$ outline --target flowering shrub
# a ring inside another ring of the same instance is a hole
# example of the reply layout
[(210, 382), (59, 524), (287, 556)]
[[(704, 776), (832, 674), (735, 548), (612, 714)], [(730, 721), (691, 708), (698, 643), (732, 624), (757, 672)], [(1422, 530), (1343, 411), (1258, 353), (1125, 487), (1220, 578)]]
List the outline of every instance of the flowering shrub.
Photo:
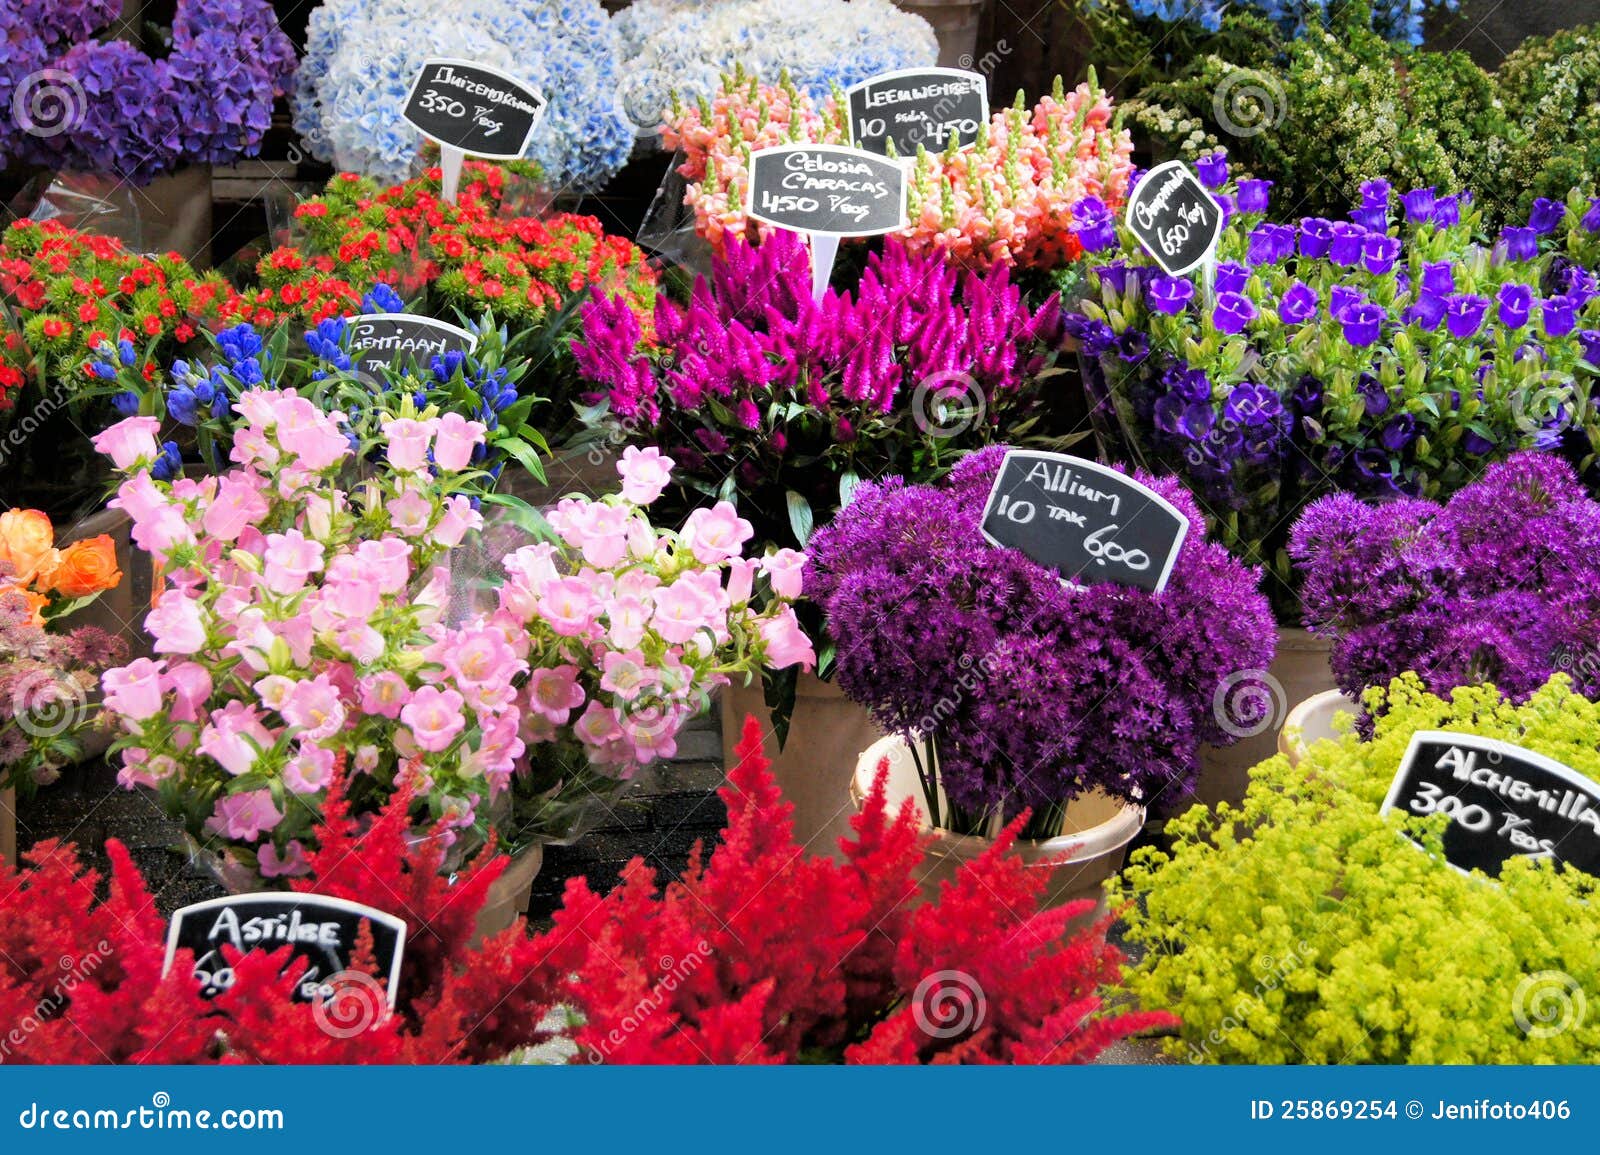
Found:
[[(1169, 788), (1183, 793), (1198, 770), (1199, 743), (1231, 744), (1239, 728), (1225, 729), (1213, 703), (1225, 678), (1270, 664), (1275, 640), (1272, 616), (1252, 573), (1198, 533), (1188, 535), (1165, 590), (1159, 594), (1106, 583), (1075, 590), (1018, 551), (990, 547), (981, 534), (982, 511), (1006, 449), (994, 446), (963, 460), (943, 487), (907, 486), (897, 479), (861, 485), (850, 505), (814, 537), (806, 591), (827, 613), (827, 630), (837, 649), (837, 678), (843, 693), (871, 709), (879, 725), (928, 743), (950, 811), (934, 823), (961, 833), (982, 832), (993, 814), (1008, 818), (1031, 806), (1037, 816), (1028, 836), (1042, 838), (1059, 834), (1062, 804), (1092, 788), (1147, 805)], [(1198, 510), (1177, 482), (1138, 476), (1198, 524)]]
[(638, 129), (655, 129), (675, 93), (695, 97), (715, 93), (721, 74), (739, 67), (756, 75), (774, 76), (786, 70), (796, 87), (820, 101), (835, 87), (845, 88), (884, 72), (935, 64), (939, 50), (936, 37), (926, 21), (884, 0), (735, 0), (709, 5), (696, 0), (638, 0), (619, 11), (613, 20), (621, 42), (624, 107)]
[(306, 55), (299, 72), (294, 99), (295, 125), (314, 155), (343, 169), (394, 182), (409, 177), (422, 138), (402, 117), (410, 90), (425, 60), (435, 57), (466, 59), (516, 75), (550, 101), (527, 153), (557, 185), (599, 186), (623, 166), (634, 137), (616, 102), (620, 81), (617, 36), (599, 0), (480, 0), (452, 7), (444, 18), (432, 0), (328, 0), (310, 14)]
[[(1130, 180), (1132, 140), (1113, 123), (1110, 100), (1091, 78), (1069, 93), (1060, 84), (1030, 111), (1022, 104), (993, 113), (975, 148), (932, 155), (919, 151), (909, 182), (909, 227), (902, 236), (910, 251), (944, 250), (967, 265), (983, 268), (996, 263), (1055, 269), (1074, 260), (1082, 252), (1072, 226), (1077, 213), (1097, 219), (1120, 208)], [(694, 209), (698, 230), (719, 253), (732, 241), (769, 237), (775, 230), (745, 217), (750, 153), (787, 143), (845, 143), (848, 109), (840, 93), (817, 102), (790, 83), (767, 85), (738, 73), (725, 79), (712, 98), (674, 108), (663, 138), (668, 147), (682, 148), (685, 158), (678, 171), (688, 181), (684, 201)]]
[(735, 245), (715, 264), (712, 280), (698, 280), (686, 307), (663, 297), (656, 302), (654, 347), (626, 301), (598, 297), (584, 309), (582, 338), (573, 347), (580, 373), (602, 408), (590, 416), (619, 437), (664, 447), (675, 460), (693, 505), (701, 494), (736, 499), (757, 528), (758, 539), (798, 545), (847, 498), (856, 480), (894, 469), (922, 478), (940, 471), (961, 451), (990, 442), (998, 428), (1017, 428), (1038, 410), (1061, 342), (1060, 309), (1055, 297), (1031, 312), (1002, 264), (980, 277), (933, 253), (917, 255), (895, 242), (870, 258), (855, 294), (828, 292), (819, 305), (811, 297), (809, 254), (796, 236), (778, 233), (759, 246)]
[(279, 27), (269, 0), (179, 0), (165, 56), (155, 60), (124, 40), (94, 38), (122, 15), (115, 0), (19, 0), (0, 12), (0, 41), (9, 48), (0, 62), (0, 106), (25, 111), (0, 123), (0, 165), (12, 161), (107, 175), (139, 185), (186, 162), (225, 164), (257, 153), (270, 122), (274, 98), (286, 94), (295, 65), (294, 47)]
[[(1600, 445), (1600, 423), (1587, 397), (1600, 368), (1600, 299), (1593, 270), (1600, 208), (1575, 193), (1567, 204), (1539, 201), (1527, 223), (1504, 229), (1491, 247), (1474, 240), (1480, 222), (1470, 199), (1419, 188), (1396, 198), (1386, 182), (1371, 182), (1347, 221), (1309, 217), (1292, 226), (1268, 220), (1269, 181), (1242, 180), (1219, 195), (1232, 217), (1219, 245), (1214, 300), (1193, 279), (1164, 277), (1130, 235), (1090, 277), (1091, 294), (1068, 322), (1082, 344), (1098, 428), (1109, 454), (1153, 469), (1173, 470), (1189, 484), (1231, 548), (1252, 562), (1269, 564), (1283, 584), (1273, 596), (1289, 604), (1284, 536), (1300, 506), (1336, 488), (1364, 497), (1444, 497), (1476, 477), (1487, 463), (1520, 448), (1567, 448), (1584, 456)], [(1204, 181), (1221, 190), (1227, 161), (1215, 153), (1198, 165)], [(1404, 220), (1391, 220), (1397, 198)]]
[[(355, 772), (350, 799), (361, 810), (378, 809), (393, 790), (410, 785), (434, 838), (466, 850), (482, 843), (494, 809), (507, 813), (514, 784), (531, 800), (522, 838), (565, 834), (574, 806), (616, 792), (636, 767), (672, 751), (672, 738), (730, 673), (811, 661), (784, 595), (758, 614), (748, 606), (757, 563), (739, 557), (750, 529), (725, 505), (698, 513), (681, 535), (658, 535), (638, 507), (658, 493), (671, 462), (639, 454), (624, 461), (624, 495), (597, 502), (565, 501), (551, 519), (564, 544), (529, 545), (507, 557), (495, 612), (453, 612), (456, 550), (484, 519), (465, 494), (485, 425), (401, 398), (372, 439), (293, 392), (255, 389), (241, 395), (230, 473), (201, 479), (158, 480), (157, 419), (132, 417), (94, 439), (125, 477), (112, 504), (133, 518), (133, 541), (162, 564), (167, 586), (146, 622), (156, 653), (105, 674), (106, 703), (123, 724), (121, 782), (154, 787), (196, 840), (221, 847), (232, 864), (268, 878), (304, 873), (306, 844), (336, 767), (347, 759)], [(380, 449), (385, 463), (350, 485), (340, 484), (348, 466)]]
[[(1278, 756), (1256, 767), (1242, 809), (1197, 807), (1168, 824), (1172, 850), (1136, 849), (1121, 879), (1130, 939), (1148, 952), (1128, 983), (1142, 1005), (1173, 1010), (1184, 1022), (1170, 1052), (1194, 1062), (1483, 1064), (1591, 1062), (1600, 1043), (1600, 1024), (1580, 1014), (1554, 1026), (1540, 1000), (1565, 997), (1560, 987), (1539, 989), (1556, 975), (1573, 990), (1594, 990), (1600, 979), (1593, 943), (1600, 930), (1595, 878), (1530, 857), (1513, 856), (1495, 882), (1459, 873), (1443, 862), (1440, 838), (1448, 818), (1378, 814), (1413, 732), (1441, 729), (1507, 740), (1555, 759), (1590, 777), (1600, 777), (1600, 706), (1573, 694), (1560, 675), (1517, 708), (1488, 686), (1457, 689), (1448, 701), (1429, 694), (1410, 675), (1366, 698), (1378, 721), (1370, 743), (1353, 734), (1314, 746), (1297, 767)], [(1427, 851), (1398, 836), (1403, 825)]]
[(1524, 700), (1559, 670), (1571, 673), (1577, 693), (1600, 699), (1600, 507), (1580, 486), (1569, 466), (1549, 454), (1523, 453), (1490, 467), (1482, 479), (1466, 486), (1443, 504), (1409, 499), (1375, 506), (1344, 494), (1324, 497), (1309, 507), (1296, 526), (1288, 549), (1306, 574), (1302, 594), (1309, 629), (1332, 640), (1332, 666), (1343, 690), (1353, 698), (1407, 671), (1415, 671), (1429, 690), (1440, 695), (1457, 686), (1491, 682), (1512, 701)]

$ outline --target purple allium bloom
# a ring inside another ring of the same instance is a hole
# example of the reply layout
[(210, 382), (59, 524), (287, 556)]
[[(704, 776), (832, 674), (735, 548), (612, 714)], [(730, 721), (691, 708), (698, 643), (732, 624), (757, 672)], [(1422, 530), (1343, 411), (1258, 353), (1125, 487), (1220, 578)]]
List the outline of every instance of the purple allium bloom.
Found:
[(1475, 294), (1455, 294), (1446, 299), (1446, 321), (1450, 334), (1459, 339), (1469, 338), (1478, 332), (1489, 304), (1488, 298)]
[(1364, 348), (1375, 343), (1381, 332), (1382, 323), (1388, 314), (1383, 308), (1375, 304), (1366, 303), (1355, 305), (1347, 309), (1340, 317), (1345, 340), (1354, 346)]
[(1301, 324), (1308, 320), (1315, 314), (1318, 303), (1318, 294), (1302, 281), (1296, 280), (1283, 295), (1279, 304), (1279, 317), (1286, 324)]
[(1518, 329), (1527, 324), (1530, 316), (1534, 295), (1531, 287), (1513, 282), (1509, 282), (1501, 286), (1497, 294), (1497, 316), (1500, 323), (1510, 329)]
[(1551, 233), (1559, 226), (1565, 216), (1566, 209), (1562, 202), (1541, 197), (1535, 199), (1531, 212), (1528, 226), (1537, 234), (1544, 235)]
[(1250, 279), (1250, 270), (1234, 262), (1221, 262), (1216, 266), (1215, 273), (1214, 288), (1216, 292), (1242, 292)]
[(1542, 326), (1547, 337), (1554, 338), (1563, 337), (1571, 332), (1575, 324), (1575, 314), (1574, 301), (1564, 296), (1549, 297), (1540, 302)]
[(1304, 571), (1303, 598), (1308, 629), (1332, 641), (1332, 666), (1342, 689), (1353, 695), (1413, 670), (1434, 693), (1446, 695), (1455, 687), (1491, 681), (1512, 700), (1523, 700), (1556, 672), (1566, 672), (1585, 697), (1600, 697), (1600, 574), (1600, 509), (1560, 457), (1523, 451), (1494, 466), (1443, 504), (1410, 499), (1372, 506), (1346, 494), (1322, 498), (1307, 509), (1291, 535), (1289, 553)]
[(1348, 222), (1334, 222), (1331, 227), (1332, 237), (1328, 253), (1330, 261), (1342, 268), (1352, 268), (1360, 261), (1363, 242), (1367, 234), (1366, 230), (1359, 225)]
[(1183, 311), (1194, 297), (1194, 286), (1187, 278), (1170, 277), (1163, 275), (1154, 279), (1149, 289), (1145, 293), (1145, 301), (1153, 311), (1171, 316)]
[(1403, 193), (1402, 200), (1407, 221), (1414, 224), (1431, 223), (1436, 207), (1436, 191), (1432, 185)]
[(1262, 179), (1244, 179), (1237, 182), (1237, 208), (1242, 213), (1260, 214), (1267, 212), (1270, 204), (1270, 191), (1275, 182)]
[(1509, 226), (1503, 230), (1501, 239), (1506, 260), (1515, 261), (1534, 260), (1538, 254), (1538, 244), (1537, 235), (1532, 228)]
[(1214, 192), (1222, 188), (1228, 177), (1227, 149), (1218, 149), (1197, 159), (1194, 166), (1201, 183), (1208, 189)]
[[(1266, 667), (1275, 644), (1274, 621), (1252, 573), (1198, 531), (1188, 535), (1163, 594), (1102, 583), (1075, 590), (1018, 551), (988, 546), (979, 531), (983, 507), (1005, 451), (997, 447), (965, 458), (943, 486), (910, 486), (896, 479), (860, 484), (850, 505), (812, 537), (806, 577), (807, 593), (823, 608), (837, 652), (838, 685), (888, 730), (935, 729), (942, 784), (953, 803), (968, 811), (1000, 807), (1008, 816), (1024, 808), (1064, 802), (1091, 788), (1146, 802), (1183, 791), (1198, 769), (1199, 745), (1231, 741), (1211, 706), (1217, 687), (1238, 670)], [(1176, 481), (1138, 475), (1197, 525), (1203, 524), (1192, 497)], [(952, 696), (949, 687), (975, 681), (977, 691)]]
[(1581, 227), (1591, 233), (1600, 233), (1600, 196), (1592, 198), (1586, 211), (1581, 220)]
[(1332, 222), (1322, 218), (1308, 217), (1301, 220), (1299, 228), (1299, 249), (1302, 256), (1314, 259), (1326, 256), (1329, 251), (1332, 237)]
[(1227, 335), (1234, 335), (1242, 331), (1248, 323), (1256, 318), (1257, 311), (1253, 303), (1245, 296), (1237, 292), (1222, 292), (1217, 294), (1216, 301), (1212, 311), (1212, 321), (1218, 331)]
[(1401, 252), (1401, 244), (1399, 240), (1385, 235), (1373, 233), (1364, 238), (1361, 249), (1361, 262), (1366, 271), (1374, 275), (1383, 275), (1390, 272)]
[(1117, 242), (1115, 218), (1103, 201), (1091, 195), (1076, 203), (1073, 208), (1074, 222), (1073, 232), (1086, 252), (1098, 252), (1114, 246)]

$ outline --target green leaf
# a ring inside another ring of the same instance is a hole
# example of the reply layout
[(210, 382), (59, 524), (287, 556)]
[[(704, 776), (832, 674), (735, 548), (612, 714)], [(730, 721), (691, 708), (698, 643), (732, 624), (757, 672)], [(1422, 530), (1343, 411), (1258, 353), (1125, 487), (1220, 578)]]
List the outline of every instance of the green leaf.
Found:
[(546, 480), (544, 468), (532, 446), (515, 436), (496, 440), (493, 444), (494, 448), (505, 452), (517, 461), (537, 480), (542, 483)]
[(802, 495), (790, 489), (786, 494), (786, 500), (790, 525), (798, 542), (802, 548), (806, 546), (814, 528), (814, 513), (808, 501)]
[(841, 474), (839, 481), (840, 507), (841, 510), (849, 506), (853, 498), (854, 492), (862, 479), (852, 470)]
[(539, 510), (523, 499), (512, 494), (491, 493), (482, 496), (480, 500), (485, 504), (497, 506), (505, 509), (510, 520), (520, 528), (542, 540), (555, 541), (559, 540), (558, 536)]

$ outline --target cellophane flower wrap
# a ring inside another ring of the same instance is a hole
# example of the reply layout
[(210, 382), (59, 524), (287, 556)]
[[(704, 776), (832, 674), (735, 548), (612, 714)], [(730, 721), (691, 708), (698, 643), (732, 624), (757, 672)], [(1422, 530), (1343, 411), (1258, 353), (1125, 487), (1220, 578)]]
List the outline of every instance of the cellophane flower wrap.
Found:
[(1550, 453), (1522, 452), (1492, 467), (1442, 504), (1413, 498), (1373, 506), (1344, 493), (1313, 502), (1296, 525), (1288, 549), (1305, 574), (1302, 592), (1308, 628), (1332, 642), (1332, 666), (1341, 688), (1354, 699), (1404, 673), (1415, 672), (1430, 691), (1445, 696), (1456, 686), (1492, 683), (1513, 702), (1523, 701), (1557, 672), (1568, 673), (1578, 694), (1600, 699), (1600, 505), (1582, 488), (1570, 466)]
[(612, 439), (660, 446), (673, 456), (688, 505), (710, 496), (736, 500), (763, 540), (803, 547), (813, 525), (824, 523), (860, 480), (895, 471), (921, 479), (941, 472), (963, 452), (992, 442), (1001, 428), (1020, 433), (1040, 419), (1063, 335), (1057, 297), (1030, 310), (1004, 264), (972, 273), (936, 252), (916, 254), (895, 240), (870, 258), (855, 292), (828, 291), (819, 304), (811, 296), (809, 254), (796, 236), (779, 233), (757, 246), (735, 243), (715, 264), (711, 279), (699, 279), (684, 306), (663, 296), (656, 301), (653, 342), (626, 300), (598, 297), (586, 307), (574, 354), (595, 406), (590, 416)]
[[(1075, 589), (1019, 551), (992, 547), (980, 533), (983, 510), (1006, 450), (998, 445), (966, 458), (941, 486), (906, 485), (898, 479), (862, 484), (850, 505), (813, 537), (806, 592), (825, 610), (841, 690), (870, 709), (881, 727), (930, 744), (950, 812), (943, 824), (962, 833), (978, 832), (1031, 806), (1030, 838), (1059, 834), (1063, 804), (1094, 789), (1141, 805), (1179, 801), (1197, 774), (1200, 744), (1229, 745), (1242, 730), (1218, 705), (1237, 675), (1267, 668), (1275, 650), (1274, 618), (1252, 572), (1198, 532), (1188, 534), (1164, 591), (1156, 593), (1105, 583)], [(1179, 482), (1135, 474), (1198, 526), (1200, 513)]]
[[(401, 403), (371, 445), (294, 391), (251, 390), (237, 401), (246, 421), (233, 440), (234, 470), (219, 477), (158, 481), (157, 419), (132, 417), (95, 438), (125, 477), (112, 504), (132, 517), (134, 542), (161, 563), (166, 585), (146, 623), (156, 653), (105, 674), (106, 704), (122, 721), (122, 783), (153, 787), (194, 837), (252, 875), (271, 878), (302, 872), (306, 844), (337, 766), (354, 770), (349, 799), (359, 811), (377, 810), (399, 785), (414, 790), (418, 815), (457, 859), (511, 819), (514, 791), (532, 800), (518, 839), (564, 836), (584, 805), (616, 795), (634, 768), (671, 749), (673, 734), (730, 671), (811, 659), (785, 597), (758, 613), (747, 606), (758, 561), (741, 559), (742, 528), (729, 506), (705, 511), (680, 535), (657, 535), (640, 507), (665, 465), (635, 465), (621, 497), (564, 504), (555, 515), (567, 545), (531, 545), (507, 557), (496, 609), (478, 608), (459, 589), (463, 542), (484, 524), (472, 495), (483, 424)], [(383, 468), (354, 468), (381, 446)]]
[(641, 130), (655, 131), (674, 94), (690, 99), (715, 93), (721, 76), (739, 67), (755, 75), (776, 76), (785, 69), (796, 87), (820, 101), (835, 87), (846, 88), (881, 73), (936, 64), (939, 43), (926, 20), (885, 0), (724, 0), (710, 5), (699, 0), (637, 0), (618, 11), (613, 20), (620, 39), (625, 81), (620, 95), (630, 120)]
[(296, 63), (292, 44), (280, 28), (269, 0), (178, 0), (166, 53), (157, 60), (122, 39), (95, 39), (123, 15), (116, 0), (18, 0), (0, 14), (0, 105), (17, 113), (0, 123), (0, 163), (17, 162), (98, 174), (139, 185), (186, 162), (224, 164), (257, 153), (270, 123), (274, 99), (287, 94)]
[[(999, 263), (1053, 270), (1072, 262), (1083, 252), (1073, 226), (1080, 207), (1098, 217), (1121, 206), (1131, 175), (1132, 138), (1115, 124), (1110, 99), (1091, 79), (1068, 92), (1060, 85), (1030, 110), (1022, 103), (993, 113), (977, 144), (965, 151), (918, 152), (908, 184), (909, 226), (900, 237), (911, 251), (941, 250), (978, 269)], [(685, 181), (685, 203), (693, 209), (697, 231), (720, 253), (733, 241), (763, 238), (777, 231), (746, 216), (750, 154), (761, 149), (790, 143), (848, 143), (848, 104), (839, 90), (818, 101), (788, 81), (773, 85), (738, 72), (725, 78), (713, 96), (677, 104), (669, 116), (663, 143), (684, 153), (678, 172)]]
[(550, 101), (525, 157), (539, 164), (548, 180), (559, 186), (600, 186), (626, 163), (635, 137), (616, 99), (621, 82), (617, 34), (598, 0), (329, 0), (310, 14), (306, 52), (294, 91), (294, 123), (314, 155), (344, 169), (392, 182), (410, 177), (423, 138), (402, 117), (411, 88), (425, 61), (436, 56), (468, 60), (520, 78)]
[(1575, 192), (1566, 204), (1540, 200), (1528, 224), (1505, 228), (1489, 245), (1476, 241), (1480, 222), (1470, 198), (1417, 189), (1397, 197), (1385, 182), (1372, 181), (1347, 221), (1307, 218), (1289, 226), (1267, 218), (1270, 182), (1245, 180), (1226, 187), (1226, 159), (1214, 154), (1197, 167), (1231, 217), (1219, 245), (1213, 297), (1207, 298), (1199, 271), (1185, 278), (1166, 277), (1125, 230), (1120, 253), (1106, 234), (1091, 241), (1101, 262), (1089, 276), (1090, 291), (1067, 322), (1080, 343), (1097, 432), (1107, 455), (1180, 476), (1191, 488), (1223, 541), (1249, 562), (1271, 567), (1274, 599), (1286, 617), (1297, 617), (1284, 543), (1297, 512), (1317, 496), (1341, 490), (1365, 498), (1444, 497), (1478, 477), (1489, 463), (1521, 448), (1564, 449), (1587, 464), (1600, 440), (1600, 423), (1589, 396), (1600, 365), (1600, 303), (1595, 274), (1600, 214), (1595, 202)]

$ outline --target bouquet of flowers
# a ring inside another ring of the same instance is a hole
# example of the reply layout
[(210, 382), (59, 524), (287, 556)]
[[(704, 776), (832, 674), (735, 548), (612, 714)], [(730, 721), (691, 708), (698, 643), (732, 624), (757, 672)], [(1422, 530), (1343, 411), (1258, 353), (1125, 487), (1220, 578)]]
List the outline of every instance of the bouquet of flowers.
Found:
[(1305, 574), (1302, 593), (1308, 629), (1332, 641), (1332, 664), (1341, 688), (1354, 699), (1410, 670), (1433, 693), (1446, 695), (1457, 686), (1492, 683), (1512, 701), (1522, 701), (1557, 672), (1569, 673), (1577, 693), (1600, 699), (1600, 506), (1579, 484), (1570, 467), (1551, 454), (1514, 454), (1442, 503), (1413, 499), (1370, 506), (1347, 494), (1330, 495), (1311, 505), (1296, 525), (1288, 549)]
[(562, 836), (580, 804), (614, 795), (636, 767), (669, 750), (678, 727), (730, 673), (811, 658), (785, 597), (756, 612), (749, 604), (757, 563), (739, 557), (748, 531), (726, 506), (702, 512), (680, 535), (656, 533), (640, 506), (655, 494), (662, 463), (624, 463), (624, 496), (562, 506), (555, 521), (562, 543), (529, 546), (508, 556), (495, 610), (460, 609), (462, 544), (484, 521), (466, 493), (485, 425), (400, 398), (377, 434), (386, 467), (353, 470), (376, 446), (296, 392), (256, 389), (238, 398), (244, 424), (234, 434), (230, 473), (164, 482), (153, 471), (161, 455), (155, 417), (133, 416), (94, 439), (125, 477), (112, 504), (133, 517), (135, 542), (161, 562), (167, 586), (146, 622), (156, 653), (104, 674), (106, 702), (124, 728), (122, 783), (152, 787), (198, 842), (221, 847), (230, 866), (248, 878), (303, 873), (305, 847), (337, 768), (355, 771), (349, 799), (359, 812), (379, 809), (396, 788), (410, 789), (434, 836), (461, 853), (483, 843), (491, 826), (508, 819), (515, 789), (537, 809), (521, 837)]
[[(1110, 100), (1091, 77), (1069, 93), (1060, 84), (1030, 111), (1023, 103), (994, 112), (979, 141), (971, 150), (929, 154), (919, 149), (908, 185), (910, 225), (902, 237), (912, 251), (939, 249), (979, 269), (997, 263), (1055, 270), (1074, 261), (1083, 252), (1073, 227), (1075, 221), (1108, 219), (1122, 204), (1132, 172), (1130, 136), (1114, 124)], [(713, 97), (675, 105), (665, 130), (665, 143), (684, 152), (678, 171), (687, 183), (684, 202), (693, 209), (698, 232), (720, 253), (730, 242), (768, 236), (776, 230), (745, 217), (750, 155), (764, 148), (791, 143), (845, 143), (848, 139), (848, 108), (841, 92), (817, 101), (788, 81), (772, 86), (740, 73), (726, 77)]]
[(979, 276), (936, 253), (915, 254), (896, 241), (871, 256), (855, 294), (828, 292), (819, 304), (811, 296), (808, 252), (799, 238), (780, 232), (758, 246), (731, 244), (709, 280), (699, 279), (685, 307), (663, 297), (656, 302), (654, 343), (626, 300), (597, 297), (583, 311), (581, 339), (572, 346), (582, 378), (593, 388), (596, 407), (589, 415), (611, 439), (661, 446), (672, 454), (689, 506), (709, 496), (737, 500), (762, 540), (803, 546), (812, 529), (846, 501), (859, 480), (895, 470), (919, 479), (936, 475), (963, 451), (992, 442), (998, 429), (1022, 434), (1041, 416), (1062, 334), (1058, 299), (1030, 311), (1002, 263)]
[(836, 87), (843, 89), (884, 72), (934, 65), (938, 55), (938, 42), (928, 22), (884, 0), (728, 0), (710, 5), (697, 0), (636, 0), (615, 15), (625, 79), (621, 97), (630, 120), (642, 131), (655, 131), (674, 94), (690, 98), (712, 95), (722, 74), (740, 67), (756, 75), (774, 76), (785, 70), (798, 88), (820, 101)]
[(0, 788), (19, 787), (27, 791), (55, 780), (61, 768), (81, 755), (80, 738), (100, 720), (96, 691), (100, 672), (123, 659), (125, 642), (89, 625), (69, 632), (47, 632), (47, 623), (57, 623), (122, 580), (111, 538), (103, 535), (57, 549), (52, 521), (38, 510), (12, 509), (0, 515)]
[(9, 49), (0, 59), (0, 106), (17, 112), (0, 124), (0, 165), (12, 161), (94, 173), (141, 185), (187, 161), (222, 165), (257, 153), (270, 122), (274, 98), (286, 94), (295, 66), (294, 50), (267, 0), (178, 0), (167, 53), (156, 60), (126, 41), (94, 39), (121, 16), (122, 6), (114, 0), (17, 0), (0, 13), (0, 42)]
[(1225, 193), (1226, 160), (1213, 153), (1198, 168), (1232, 218), (1222, 237), (1211, 291), (1188, 278), (1165, 277), (1129, 234), (1120, 253), (1108, 252), (1110, 237), (1084, 240), (1106, 260), (1090, 276), (1091, 292), (1068, 322), (1086, 358), (1085, 374), (1103, 447), (1114, 458), (1176, 473), (1189, 484), (1228, 545), (1252, 563), (1267, 563), (1283, 585), (1272, 592), (1293, 617), (1284, 539), (1299, 508), (1323, 493), (1342, 490), (1364, 497), (1444, 497), (1477, 477), (1488, 462), (1521, 448), (1567, 449), (1588, 465), (1600, 443), (1600, 422), (1588, 396), (1600, 368), (1600, 299), (1593, 270), (1600, 201), (1538, 202), (1528, 224), (1508, 228), (1488, 247), (1474, 240), (1480, 222), (1470, 198), (1416, 189), (1399, 198), (1403, 220), (1392, 219), (1395, 197), (1385, 182), (1371, 182), (1347, 221), (1306, 218), (1291, 226), (1268, 220), (1269, 181), (1242, 180)]
[(295, 125), (314, 155), (341, 168), (393, 182), (410, 176), (422, 137), (401, 117), (410, 91), (424, 61), (435, 56), (467, 59), (518, 76), (550, 101), (527, 153), (556, 185), (600, 186), (625, 164), (635, 135), (622, 114), (616, 97), (622, 83), (616, 32), (599, 0), (366, 0), (328, 0), (310, 15), (307, 48), (294, 95)]
[[(1229, 745), (1240, 731), (1220, 706), (1235, 675), (1266, 668), (1275, 648), (1274, 620), (1254, 574), (1197, 532), (1187, 536), (1166, 588), (1158, 594), (1102, 582), (1075, 590), (1019, 551), (992, 547), (980, 533), (983, 510), (1006, 449), (997, 445), (965, 459), (941, 487), (906, 485), (898, 479), (861, 485), (851, 504), (813, 538), (806, 591), (827, 613), (827, 631), (836, 648), (838, 684), (848, 697), (870, 708), (879, 724), (927, 751), (919, 760), (933, 824), (958, 833), (985, 833), (1029, 807), (1034, 813), (1022, 837), (1049, 838), (1060, 833), (1064, 803), (1093, 788), (1142, 804), (1183, 795), (1198, 771), (1199, 744)], [(1178, 482), (1138, 476), (1197, 524), (1199, 512)]]

